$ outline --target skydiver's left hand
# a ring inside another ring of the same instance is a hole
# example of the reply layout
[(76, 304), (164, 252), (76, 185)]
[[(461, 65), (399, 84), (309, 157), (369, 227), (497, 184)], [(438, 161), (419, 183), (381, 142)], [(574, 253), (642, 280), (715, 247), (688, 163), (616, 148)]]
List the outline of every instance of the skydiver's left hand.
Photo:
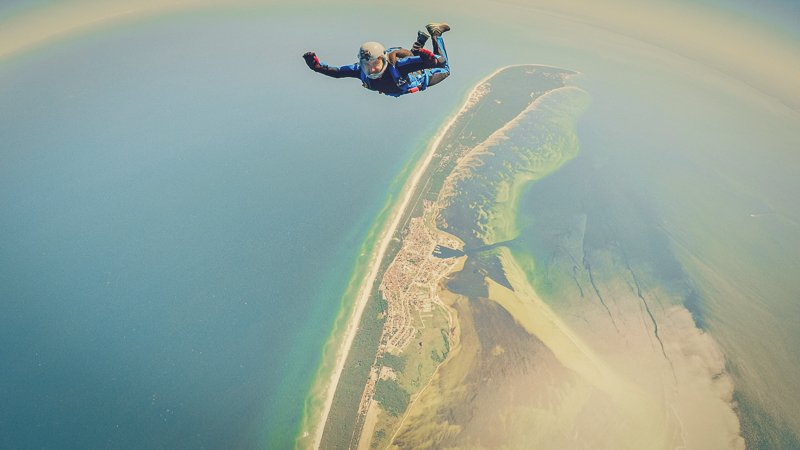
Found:
[(321, 66), (320, 62), (318, 58), (314, 52), (308, 52), (303, 55), (303, 57), (306, 63), (310, 69), (315, 70), (319, 69)]

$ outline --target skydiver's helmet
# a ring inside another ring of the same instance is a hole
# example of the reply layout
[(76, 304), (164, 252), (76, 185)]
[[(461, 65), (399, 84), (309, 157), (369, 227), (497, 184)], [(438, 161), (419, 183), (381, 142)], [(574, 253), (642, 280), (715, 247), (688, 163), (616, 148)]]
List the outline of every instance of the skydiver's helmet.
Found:
[(377, 79), (381, 77), (388, 65), (388, 60), (385, 47), (379, 43), (375, 42), (366, 42), (360, 48), (358, 57), (361, 69), (366, 76), (371, 79)]

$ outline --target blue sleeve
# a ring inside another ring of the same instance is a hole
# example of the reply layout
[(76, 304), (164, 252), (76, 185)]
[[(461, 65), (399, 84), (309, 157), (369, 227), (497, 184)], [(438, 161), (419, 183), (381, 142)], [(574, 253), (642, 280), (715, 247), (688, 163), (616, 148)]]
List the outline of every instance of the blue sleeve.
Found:
[(360, 66), (356, 63), (344, 66), (336, 67), (332, 67), (324, 64), (318, 69), (316, 71), (325, 75), (336, 78), (343, 78), (347, 77), (360, 78)]

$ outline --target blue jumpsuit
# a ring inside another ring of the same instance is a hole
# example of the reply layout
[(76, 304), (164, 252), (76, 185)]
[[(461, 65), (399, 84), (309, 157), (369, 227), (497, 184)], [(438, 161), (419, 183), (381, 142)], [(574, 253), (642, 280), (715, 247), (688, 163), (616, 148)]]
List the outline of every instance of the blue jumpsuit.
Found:
[[(441, 81), (449, 75), (450, 71), (443, 39), (440, 35), (434, 37), (435, 43), (434, 50), (440, 53), (431, 59), (420, 56), (409, 56), (398, 59), (394, 65), (390, 64), (380, 78), (374, 79), (368, 78), (361, 69), (361, 65), (357, 63), (338, 67), (332, 67), (322, 63), (317, 72), (336, 78), (344, 78), (348, 77), (359, 78), (365, 88), (387, 95), (397, 97), (406, 94), (424, 90)], [(405, 53), (411, 53), (406, 50), (391, 48), (386, 52), (398, 50)]]

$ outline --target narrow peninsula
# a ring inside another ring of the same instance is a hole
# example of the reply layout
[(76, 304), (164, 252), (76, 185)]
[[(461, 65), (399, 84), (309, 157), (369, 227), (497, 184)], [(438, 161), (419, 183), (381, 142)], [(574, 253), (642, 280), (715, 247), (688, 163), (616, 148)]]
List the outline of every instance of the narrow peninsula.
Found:
[(305, 428), (297, 443), (300, 448), (361, 448), (369, 441), (373, 447), (388, 438), (386, 429), (392, 427), (390, 422), (377, 429), (379, 411), (391, 422), (398, 421), (407, 408), (413, 394), (419, 392), (447, 356), (458, 335), (457, 321), (441, 296), (442, 284), (449, 275), (461, 267), (466, 259), (464, 241), (435, 227), (441, 206), (438, 202), (447, 178), (451, 176), (461, 159), (528, 109), (546, 93), (565, 86), (565, 80), (575, 72), (546, 66), (518, 65), (499, 69), (478, 83), (454, 117), (442, 127), (424, 156), (414, 169), (377, 240), (369, 268), (358, 288), (358, 295), (344, 329), (335, 341), (338, 347), (327, 356), (335, 361), (327, 383), (320, 383), (309, 402)]
[(640, 257), (638, 235), (594, 224), (596, 215), (578, 201), (558, 202), (532, 219), (520, 220), (521, 195), (533, 184), (555, 178), (536, 190), (554, 201), (573, 190), (573, 178), (551, 177), (580, 153), (576, 124), (591, 102), (588, 93), (567, 82), (576, 72), (548, 66), (523, 65), (504, 67), (478, 83), (461, 109), (442, 129), (413, 171), (393, 208), (383, 216), (382, 231), (375, 236), (370, 262), (358, 276), (352, 308), (326, 355), (330, 363), (321, 371), (319, 384), (307, 406), (306, 423), (296, 445), (301, 448), (350, 449), (418, 448), (571, 448), (576, 438), (606, 448), (673, 448), (685, 445), (698, 448), (739, 447), (743, 444), (732, 398), (732, 385), (716, 342), (697, 327), (684, 304), (687, 293), (679, 282), (652, 277), (654, 261)]

